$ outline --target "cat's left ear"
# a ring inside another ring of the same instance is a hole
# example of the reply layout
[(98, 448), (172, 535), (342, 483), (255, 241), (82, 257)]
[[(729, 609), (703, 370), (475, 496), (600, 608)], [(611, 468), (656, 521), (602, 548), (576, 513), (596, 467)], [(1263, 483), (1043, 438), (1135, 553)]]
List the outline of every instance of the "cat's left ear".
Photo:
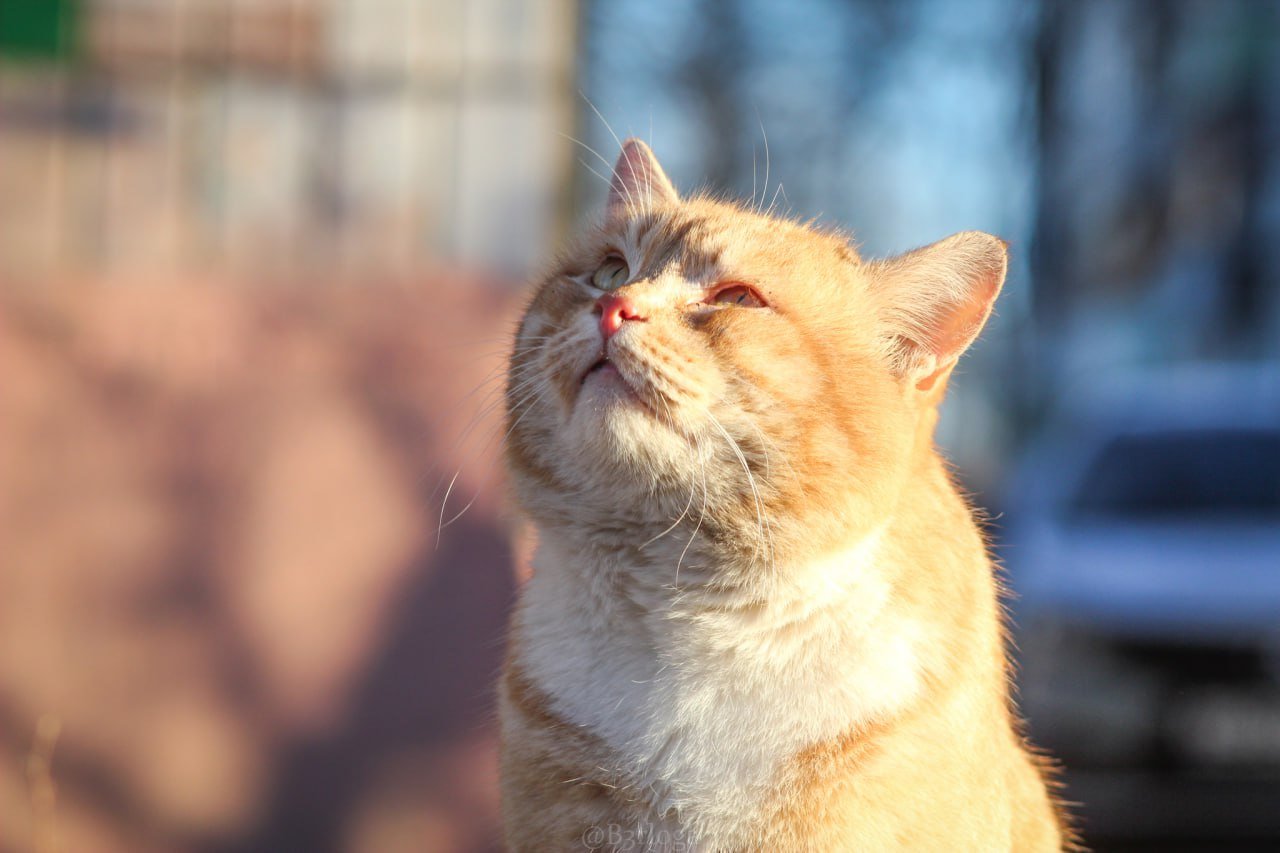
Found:
[(677, 203), (678, 195), (673, 185), (661, 168), (654, 154), (644, 142), (636, 138), (629, 138), (624, 142), (611, 179), (607, 205), (607, 214), (611, 217), (622, 215), (659, 203)]
[(960, 355), (972, 343), (986, 323), (1005, 278), (1007, 267), (1007, 243), (987, 233), (972, 231), (959, 233), (933, 244), (872, 265), (884, 331), (895, 373), (927, 392), (947, 377)]

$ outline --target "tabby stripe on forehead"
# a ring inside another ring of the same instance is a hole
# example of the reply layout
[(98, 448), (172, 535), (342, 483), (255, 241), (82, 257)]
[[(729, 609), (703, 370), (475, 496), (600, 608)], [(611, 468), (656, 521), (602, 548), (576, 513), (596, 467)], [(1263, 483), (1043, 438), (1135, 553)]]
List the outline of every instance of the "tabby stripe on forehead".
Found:
[(640, 219), (639, 223), (643, 234), (651, 239), (654, 251), (645, 251), (643, 270), (646, 275), (652, 275), (668, 265), (676, 254), (682, 251), (687, 256), (691, 256), (690, 266), (713, 266), (719, 261), (720, 249), (709, 242), (707, 223), (701, 218), (691, 217), (673, 221), (671, 217), (650, 213)]

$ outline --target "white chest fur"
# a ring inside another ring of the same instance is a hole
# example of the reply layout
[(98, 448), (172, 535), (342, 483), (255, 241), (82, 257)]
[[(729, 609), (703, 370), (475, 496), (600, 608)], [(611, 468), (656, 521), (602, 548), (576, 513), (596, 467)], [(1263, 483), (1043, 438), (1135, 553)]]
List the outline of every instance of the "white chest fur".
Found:
[(675, 821), (694, 846), (729, 846), (749, 832), (770, 783), (789, 760), (804, 748), (830, 740), (907, 705), (920, 687), (917, 649), (923, 640), (921, 627), (896, 615), (887, 605), (891, 589), (876, 565), (880, 540), (874, 535), (853, 547), (790, 573), (787, 590), (754, 607), (691, 612), (677, 602), (659, 612), (602, 607), (582, 590), (592, 582), (591, 567), (576, 565), (566, 551), (545, 541), (540, 547), (520, 618), (522, 662), (530, 679), (548, 695), (557, 714), (588, 729), (611, 746), (622, 766), (614, 768), (638, 788), (652, 792), (655, 820)]

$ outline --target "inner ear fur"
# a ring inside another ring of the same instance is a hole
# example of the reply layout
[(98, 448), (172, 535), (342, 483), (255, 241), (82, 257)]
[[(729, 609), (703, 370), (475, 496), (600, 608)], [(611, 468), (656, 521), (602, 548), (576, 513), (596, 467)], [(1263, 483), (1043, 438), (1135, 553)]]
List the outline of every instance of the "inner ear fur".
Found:
[(871, 265), (884, 339), (893, 371), (922, 390), (928, 390), (944, 379), (984, 326), (1002, 286), (1007, 270), (1007, 243), (991, 234), (966, 230), (935, 243)]

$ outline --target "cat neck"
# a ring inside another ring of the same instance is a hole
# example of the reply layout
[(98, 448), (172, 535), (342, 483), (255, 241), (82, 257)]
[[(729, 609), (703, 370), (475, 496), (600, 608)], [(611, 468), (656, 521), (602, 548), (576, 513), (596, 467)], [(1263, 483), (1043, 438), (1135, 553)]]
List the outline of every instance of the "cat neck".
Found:
[(826, 550), (823, 555), (800, 560), (773, 553), (766, 544), (758, 548), (725, 547), (717, 541), (723, 534), (707, 535), (711, 520), (698, 520), (670, 530), (670, 534), (639, 543), (618, 540), (611, 529), (577, 529), (567, 532), (541, 530), (534, 560), (535, 574), (540, 571), (576, 581), (577, 595), (602, 614), (618, 603), (628, 620), (639, 611), (659, 616), (664, 620), (740, 614), (752, 621), (759, 612), (800, 606), (838, 608), (850, 594), (867, 592), (858, 587), (858, 579), (880, 574), (872, 569), (888, 527), (887, 520)]
[(600, 738), (610, 750), (598, 763), (650, 798), (656, 815), (673, 812), (715, 831), (713, 837), (732, 837), (785, 761), (800, 750), (896, 714), (925, 689), (920, 663), (924, 648), (935, 641), (927, 625), (900, 614), (893, 605), (889, 576), (879, 568), (889, 546), (883, 528), (810, 565), (788, 567), (788, 579), (752, 596), (726, 591), (718, 604), (688, 590), (671, 596), (664, 611), (618, 593), (615, 567), (580, 563), (583, 554), (552, 539), (542, 540), (518, 616), (519, 665), (556, 714)]
[[(608, 748), (596, 763), (651, 800), (655, 815), (674, 811), (719, 838), (732, 837), (786, 762), (806, 748), (877, 728), (901, 716), (942, 684), (1004, 684), (993, 582), (981, 539), (938, 459), (913, 472), (912, 483), (886, 522), (810, 560), (779, 564), (767, 579), (715, 583), (714, 548), (691, 545), (676, 585), (673, 557), (544, 530), (517, 618), (515, 662), (560, 718), (598, 737)], [(646, 573), (672, 583), (645, 581)]]

